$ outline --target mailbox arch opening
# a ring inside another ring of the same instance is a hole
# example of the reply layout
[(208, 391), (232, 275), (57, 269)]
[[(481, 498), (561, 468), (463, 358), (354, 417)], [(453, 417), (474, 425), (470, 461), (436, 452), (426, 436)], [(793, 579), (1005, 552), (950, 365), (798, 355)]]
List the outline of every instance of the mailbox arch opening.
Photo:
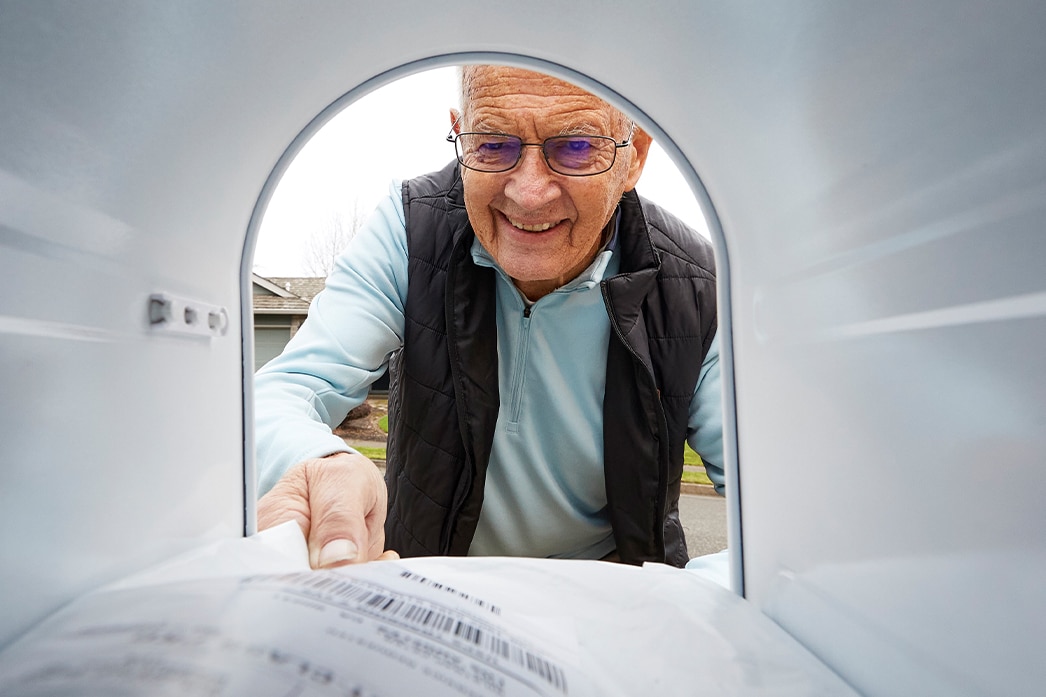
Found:
[[(646, 109), (620, 92), (570, 67), (523, 55), (497, 53), (471, 52), (436, 56), (404, 64), (369, 78), (338, 97), (312, 119), (289, 144), (268, 177), (256, 204), (246, 235), (241, 267), (243, 370), (244, 392), (245, 534), (256, 532), (256, 499), (257, 479), (254, 450), (253, 373), (256, 368), (251, 294), (256, 252), (269, 206), (296, 159), (322, 130), (359, 101), (401, 80), (434, 70), (455, 68), (467, 64), (493, 64), (524, 68), (545, 73), (577, 85), (598, 96), (626, 114), (653, 138), (657, 150), (651, 156), (669, 160), (668, 169), (674, 166), (679, 181), (689, 188), (693, 206), (699, 212), (701, 232), (711, 240), (715, 253), (718, 288), (718, 332), (723, 380), (724, 469), (727, 481), (727, 523), (726, 536), (729, 541), (731, 584), (736, 592), (743, 594), (740, 505), (733, 381), (733, 356), (731, 348), (729, 261), (727, 244), (712, 202), (696, 170), (673, 139), (656, 121), (656, 105)], [(642, 177), (636, 189), (660, 203), (656, 191), (645, 192)], [(436, 107), (445, 113), (456, 101), (452, 99)], [(687, 222), (698, 223), (691, 209), (682, 214), (690, 213)], [(454, 154), (447, 149), (445, 164)], [(367, 163), (361, 160), (354, 164), (360, 168)]]

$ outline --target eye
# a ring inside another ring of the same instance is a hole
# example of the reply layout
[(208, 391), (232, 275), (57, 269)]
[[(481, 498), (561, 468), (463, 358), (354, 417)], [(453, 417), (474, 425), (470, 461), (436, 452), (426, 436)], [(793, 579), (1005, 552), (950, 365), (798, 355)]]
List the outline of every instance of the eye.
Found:
[(467, 166), (482, 171), (501, 171), (514, 165), (519, 156), (521, 144), (518, 138), (496, 134), (490, 134), (473, 133), (463, 135), (460, 142), (462, 162)]
[(546, 150), (559, 157), (574, 158), (580, 158), (588, 156), (596, 149), (596, 145), (591, 138), (585, 137), (571, 137), (566, 136), (549, 139), (546, 143)]
[(591, 168), (594, 160), (598, 159), (598, 142), (588, 137), (580, 136), (563, 136), (549, 139), (545, 145), (546, 156), (553, 168), (557, 171), (568, 173), (582, 172)]

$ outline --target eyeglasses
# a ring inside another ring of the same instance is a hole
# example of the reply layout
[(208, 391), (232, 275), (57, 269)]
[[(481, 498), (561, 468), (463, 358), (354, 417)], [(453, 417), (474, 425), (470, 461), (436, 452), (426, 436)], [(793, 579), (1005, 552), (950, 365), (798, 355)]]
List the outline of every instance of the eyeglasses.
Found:
[(609, 171), (615, 162), (617, 150), (632, 143), (635, 127), (634, 121), (625, 140), (620, 143), (608, 136), (563, 135), (548, 138), (540, 143), (524, 143), (520, 137), (498, 133), (449, 133), (446, 140), (454, 143), (458, 161), (465, 167), (479, 172), (494, 173), (511, 170), (521, 161), (524, 147), (540, 147), (548, 167), (554, 172), (567, 176), (591, 176)]

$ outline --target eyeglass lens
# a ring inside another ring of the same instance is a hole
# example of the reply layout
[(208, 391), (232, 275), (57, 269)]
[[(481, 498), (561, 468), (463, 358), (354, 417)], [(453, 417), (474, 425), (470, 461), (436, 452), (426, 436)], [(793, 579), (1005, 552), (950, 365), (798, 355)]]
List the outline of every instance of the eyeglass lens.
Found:
[[(545, 158), (551, 168), (560, 174), (581, 175), (600, 173), (611, 168), (616, 155), (615, 143), (611, 138), (594, 136), (560, 136), (547, 139), (542, 145)], [(459, 158), (465, 166), (481, 171), (496, 172), (511, 169), (519, 161), (524, 145), (519, 137), (468, 133), (459, 135), (456, 140)]]

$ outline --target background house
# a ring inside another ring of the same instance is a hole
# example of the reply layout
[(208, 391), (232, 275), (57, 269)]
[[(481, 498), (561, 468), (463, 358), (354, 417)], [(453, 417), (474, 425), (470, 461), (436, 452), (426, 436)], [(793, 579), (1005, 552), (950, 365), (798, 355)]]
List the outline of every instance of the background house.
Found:
[(255, 349), (254, 369), (256, 370), (280, 353), (307, 317), (309, 305), (313, 297), (325, 287), (324, 277), (284, 277), (266, 278), (252, 273), (253, 312)]
[[(255, 371), (280, 353), (307, 317), (311, 301), (325, 286), (325, 277), (264, 277), (252, 273), (253, 310), (255, 351), (254, 366)], [(388, 391), (388, 372), (372, 385), (371, 391), (380, 393)]]

